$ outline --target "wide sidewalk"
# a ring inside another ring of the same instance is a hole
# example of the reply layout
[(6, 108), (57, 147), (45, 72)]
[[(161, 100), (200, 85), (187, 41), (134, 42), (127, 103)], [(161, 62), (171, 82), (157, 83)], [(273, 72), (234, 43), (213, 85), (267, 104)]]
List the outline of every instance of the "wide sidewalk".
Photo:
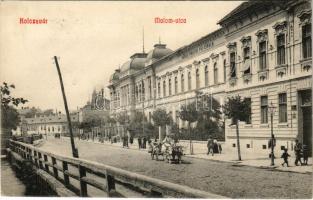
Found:
[[(312, 164), (312, 158), (309, 158), (308, 165), (298, 166), (294, 164), (295, 159), (294, 155), (290, 153), (292, 155), (289, 159), (289, 167), (285, 167), (281, 165), (283, 161), (281, 158), (275, 158), (275, 165), (271, 167), (271, 160), (267, 157), (246, 152), (243, 152), (241, 156), (242, 160), (239, 162), (238, 157), (237, 151), (232, 151), (228, 149), (223, 149), (221, 154), (208, 155), (205, 153), (196, 153), (199, 152), (203, 152), (203, 149), (197, 151), (197, 146), (195, 145), (193, 146), (195, 154), (190, 156), (189, 152), (188, 145), (184, 144), (183, 146), (186, 146), (187, 152), (185, 156), (194, 158), (210, 160), (219, 162), (227, 162), (232, 163), (237, 166), (249, 166), (272, 170), (291, 172), (302, 173), (312, 173), (313, 169)], [(123, 148), (121, 142), (116, 143), (112, 143), (108, 141), (100, 142), (95, 138), (94, 140), (79, 140), (84, 142), (91, 142)], [(136, 139), (134, 143), (129, 145), (128, 149), (140, 151), (147, 151), (147, 149), (139, 149)], [(76, 137), (75, 140), (79, 141)]]

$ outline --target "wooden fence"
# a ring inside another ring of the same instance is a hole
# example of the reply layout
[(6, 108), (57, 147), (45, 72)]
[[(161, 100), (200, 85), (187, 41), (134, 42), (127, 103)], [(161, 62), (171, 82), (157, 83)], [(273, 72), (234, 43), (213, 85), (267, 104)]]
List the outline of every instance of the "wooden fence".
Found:
[[(107, 193), (105, 194), (110, 197), (123, 197), (123, 193), (119, 191), (119, 188), (126, 188), (137, 193), (142, 197), (174, 197), (197, 198), (226, 198), (221, 196), (180, 185), (145, 176), (114, 167), (86, 160), (57, 155), (37, 148), (31, 145), (16, 141), (10, 140), (9, 144), (10, 150), (20, 155), (24, 159), (31, 163), (38, 169), (43, 170), (65, 185), (69, 190), (82, 197), (92, 196), (89, 193), (89, 188), (96, 188)], [(77, 184), (72, 184), (76, 181)]]

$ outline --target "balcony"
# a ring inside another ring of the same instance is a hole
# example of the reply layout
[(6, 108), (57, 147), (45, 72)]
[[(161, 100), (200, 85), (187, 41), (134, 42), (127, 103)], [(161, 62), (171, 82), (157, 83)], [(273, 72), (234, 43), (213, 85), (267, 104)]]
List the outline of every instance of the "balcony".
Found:
[(269, 77), (269, 73), (268, 69), (263, 69), (265, 70), (260, 70), (258, 73), (259, 82), (260, 81), (264, 81), (268, 79)]
[(308, 57), (310, 58), (305, 58), (300, 60), (301, 67), (301, 71), (308, 72), (312, 67), (312, 57)]
[(287, 69), (288, 65), (286, 64), (281, 64), (283, 65), (278, 65), (275, 67), (276, 71), (276, 77), (280, 77), (281, 78), (287, 74)]
[(234, 86), (235, 85), (237, 81), (237, 77), (231, 77), (229, 80), (229, 84), (232, 86)]
[(243, 74), (243, 79), (244, 83), (247, 83), (251, 81), (252, 79), (252, 74), (250, 73), (245, 73), (247, 74)]

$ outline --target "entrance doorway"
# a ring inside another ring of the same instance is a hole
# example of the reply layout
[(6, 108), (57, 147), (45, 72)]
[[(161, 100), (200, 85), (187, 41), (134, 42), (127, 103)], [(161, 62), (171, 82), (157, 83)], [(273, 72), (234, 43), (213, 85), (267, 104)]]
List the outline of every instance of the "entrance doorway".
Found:
[(302, 108), (303, 118), (303, 144), (308, 146), (309, 150), (309, 155), (312, 156), (312, 109), (311, 105), (310, 107), (304, 107)]
[(311, 90), (305, 90), (300, 92), (301, 96), (301, 102), (302, 120), (302, 127), (303, 139), (302, 143), (308, 147), (309, 151), (309, 155), (312, 156), (312, 100), (311, 102), (312, 98), (311, 96), (312, 94)]

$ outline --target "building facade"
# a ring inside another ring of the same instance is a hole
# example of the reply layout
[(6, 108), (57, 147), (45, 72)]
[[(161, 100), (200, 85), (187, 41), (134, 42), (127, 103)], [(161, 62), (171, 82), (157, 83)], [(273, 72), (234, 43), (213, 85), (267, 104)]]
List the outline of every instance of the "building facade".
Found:
[[(120, 112), (127, 112), (131, 118), (136, 110), (144, 113), (149, 121), (153, 111), (157, 108), (165, 108), (181, 128), (187, 124), (179, 119), (178, 114), (182, 105), (195, 100), (198, 93), (210, 94), (222, 104), (231, 96), (239, 95), (250, 100), (251, 104), (251, 112), (249, 120), (240, 123), (240, 138), (243, 151), (254, 151), (268, 153), (268, 141), (271, 136), (271, 107), (275, 108), (273, 114), (273, 127), (276, 140), (276, 152), (284, 147), (293, 150), (294, 141), (297, 137), (301, 142), (312, 147), (312, 60), (311, 17), (311, 2), (304, 0), (290, 0), (283, 4), (276, 2), (265, 2), (251, 1), (245, 2), (232, 11), (218, 22), (221, 27), (217, 30), (193, 42), (174, 51), (170, 50), (163, 44), (156, 44), (153, 50), (147, 53), (136, 53), (111, 76), (109, 87), (111, 96), (110, 113), (114, 115)], [(230, 120), (226, 120), (225, 131), (226, 144), (231, 148), (236, 148), (236, 141), (235, 127), (231, 125)]]
[[(22, 122), (23, 129), (25, 129), (27, 134), (40, 134), (53, 136), (56, 134), (61, 134), (62, 136), (70, 134), (69, 133), (67, 117), (67, 116), (63, 114), (53, 114), (55, 115), (50, 115), (48, 116), (42, 115), (31, 118), (25, 118)], [(78, 127), (74, 125), (78, 123), (79, 117), (77, 112), (77, 114), (76, 113), (70, 115), (73, 128), (73, 132), (74, 134), (78, 132)]]

